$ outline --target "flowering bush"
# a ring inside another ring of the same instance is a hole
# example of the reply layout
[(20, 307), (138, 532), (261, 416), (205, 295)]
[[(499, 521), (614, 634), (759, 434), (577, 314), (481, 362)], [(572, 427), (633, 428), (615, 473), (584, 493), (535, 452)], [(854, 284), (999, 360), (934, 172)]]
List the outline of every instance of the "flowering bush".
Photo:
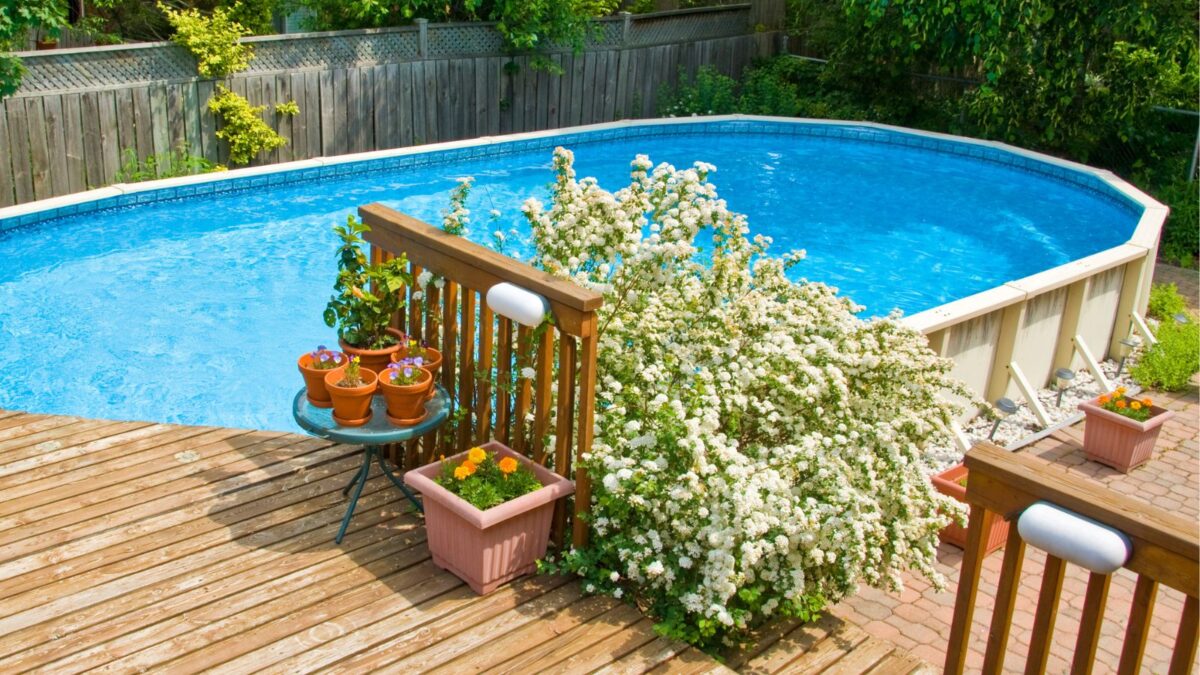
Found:
[(1149, 398), (1134, 399), (1126, 396), (1126, 388), (1119, 387), (1114, 391), (1100, 396), (1097, 402), (1104, 409), (1135, 420), (1140, 422), (1144, 422), (1153, 416), (1152, 406), (1154, 402)]
[(933, 491), (922, 450), (948, 441), (956, 410), (940, 394), (974, 398), (949, 375), (950, 363), (930, 351), (923, 336), (891, 317), (863, 321), (854, 314), (861, 309), (824, 284), (791, 282), (785, 272), (803, 258), (803, 251), (774, 257), (767, 237), (749, 237), (745, 217), (731, 212), (707, 178), (715, 168), (702, 162), (684, 171), (637, 156), (630, 186), (609, 194), (590, 178), (575, 180), (572, 152), (559, 148), (553, 157), (556, 174), (549, 208), (534, 199), (525, 204), (540, 268), (603, 293), (606, 302), (600, 310), (596, 434), (592, 452), (582, 459), (596, 484), (591, 511), (593, 535), (587, 548), (571, 550), (546, 566), (585, 576), (588, 589), (620, 597), (630, 591), (658, 619), (662, 633), (708, 647), (734, 640), (763, 618), (782, 615), (809, 618), (862, 583), (898, 588), (902, 568), (913, 568), (940, 584), (934, 567), (937, 532), (959, 508)]
[(444, 460), (436, 482), (482, 511), (540, 489), (542, 485), (530, 470), (511, 457), (504, 457), (498, 460), (482, 448), (476, 447), (469, 450), (466, 459), (456, 465)]

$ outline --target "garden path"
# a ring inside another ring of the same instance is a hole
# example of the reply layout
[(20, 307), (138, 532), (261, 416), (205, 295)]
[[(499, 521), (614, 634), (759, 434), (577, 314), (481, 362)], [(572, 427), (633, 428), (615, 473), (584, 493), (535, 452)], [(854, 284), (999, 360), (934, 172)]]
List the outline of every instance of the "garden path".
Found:
[[(1174, 394), (1150, 393), (1152, 399), (1177, 413), (1174, 419), (1165, 423), (1151, 461), (1126, 475), (1086, 459), (1081, 450), (1083, 423), (1058, 431), (1019, 451), (1042, 457), (1064, 471), (1093, 480), (1113, 490), (1143, 500), (1196, 521), (1200, 527), (1200, 453), (1197, 448), (1200, 419), (1196, 379), (1187, 391)], [(925, 579), (905, 574), (905, 591), (893, 593), (867, 588), (833, 608), (832, 614), (862, 627), (868, 634), (892, 642), (935, 665), (943, 663), (950, 628), (962, 551), (948, 544), (940, 544), (938, 569), (947, 579), (947, 589), (939, 593)], [(1032, 631), (1044, 554), (1029, 546), (1024, 568), (1005, 666), (1007, 672), (1022, 672)], [(1136, 577), (1124, 568), (1113, 576), (1094, 673), (1115, 672)], [(1047, 673), (1061, 673), (1069, 671), (1087, 580), (1086, 571), (1069, 565)], [(1159, 593), (1142, 671), (1156, 673), (1167, 672), (1183, 603), (1183, 594), (1163, 586)], [(1003, 553), (995, 552), (985, 559), (972, 634), (972, 648), (967, 663), (968, 672), (980, 671)]]

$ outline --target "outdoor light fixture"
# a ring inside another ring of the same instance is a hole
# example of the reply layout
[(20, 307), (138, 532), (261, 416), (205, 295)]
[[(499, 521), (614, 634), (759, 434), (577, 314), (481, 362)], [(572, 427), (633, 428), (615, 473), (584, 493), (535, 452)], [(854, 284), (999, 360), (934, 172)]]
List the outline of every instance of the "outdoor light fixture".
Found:
[(1140, 340), (1136, 337), (1132, 335), (1120, 341), (1118, 350), (1120, 357), (1115, 377), (1119, 378), (1123, 369), (1124, 364), (1129, 355), (1140, 345)]
[(1056, 403), (1056, 407), (1061, 407), (1061, 402), (1065, 389), (1069, 387), (1075, 378), (1075, 372), (1068, 368), (1060, 368), (1055, 371), (1056, 383), (1058, 391)]
[(999, 399), (995, 402), (996, 420), (988, 436), (989, 441), (993, 440), (995, 434), (999, 426), (1004, 419), (1018, 410), (1017, 404), (1010, 398), (1004, 397)]

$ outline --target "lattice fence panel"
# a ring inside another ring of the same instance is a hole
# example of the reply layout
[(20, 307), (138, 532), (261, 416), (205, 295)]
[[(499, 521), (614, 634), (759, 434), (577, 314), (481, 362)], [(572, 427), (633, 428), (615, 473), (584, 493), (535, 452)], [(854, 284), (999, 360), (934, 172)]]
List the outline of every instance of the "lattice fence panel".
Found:
[(252, 41), (256, 56), (251, 62), (250, 73), (292, 72), (299, 70), (358, 67), (415, 60), (418, 55), (418, 38), (416, 30), (412, 28), (365, 33), (339, 34), (317, 34), (285, 39), (265, 39)]
[(434, 58), (458, 55), (499, 54), (503, 47), (502, 34), (489, 24), (431, 24), (428, 28), (428, 41), (429, 57)]
[(750, 11), (747, 7), (722, 11), (700, 13), (681, 16), (669, 16), (635, 19), (631, 27), (628, 45), (635, 46), (681, 42), (726, 37), (745, 34), (749, 27)]
[(156, 46), (121, 49), (90, 49), (86, 51), (57, 53), (52, 51), (42, 52), (24, 59), (27, 71), (22, 79), (20, 93), (30, 93), (114, 86), (166, 80), (181, 80), (195, 77), (196, 67), (194, 58), (181, 48), (164, 43)]

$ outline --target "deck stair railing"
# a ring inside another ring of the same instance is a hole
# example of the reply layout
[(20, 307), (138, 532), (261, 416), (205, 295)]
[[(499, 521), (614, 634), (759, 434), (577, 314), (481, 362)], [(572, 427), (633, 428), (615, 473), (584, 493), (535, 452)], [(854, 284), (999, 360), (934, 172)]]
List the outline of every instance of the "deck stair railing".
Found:
[[(409, 301), (403, 316), (394, 317), (396, 327), (442, 352), (441, 383), (455, 403), (452, 425), (402, 448), (406, 468), (421, 465), (494, 438), (576, 482), (575, 511), (584, 511), (590, 502), (590, 482), (578, 458), (592, 448), (597, 354), (597, 309), (603, 301), (599, 294), (376, 203), (359, 207), (360, 218), (371, 228), (364, 236), (371, 245), (371, 262), (385, 261), (404, 254), (415, 280), (424, 270), (442, 279), (442, 284), (404, 290)], [(553, 320), (533, 328), (498, 314), (487, 303), (488, 290), (501, 284), (510, 284), (546, 300)], [(561, 545), (570, 526), (574, 545), (584, 545), (587, 535), (586, 521), (572, 517), (561, 503), (554, 518), (554, 541)]]
[(1072, 665), (1072, 673), (1091, 673), (1113, 571), (1125, 567), (1138, 575), (1117, 670), (1121, 674), (1138, 673), (1146, 645), (1158, 588), (1163, 584), (1186, 595), (1169, 671), (1173, 675), (1191, 672), (1197, 654), (1200, 578), (1200, 542), (1194, 522), (1074, 476), (1049, 469), (1044, 461), (1030, 456), (1008, 452), (988, 443), (980, 443), (967, 453), (965, 463), (969, 470), (966, 497), (970, 507), (970, 520), (945, 665), (945, 674), (963, 673), (988, 531), (994, 518), (1002, 517), (1014, 524), (1007, 539), (985, 653), (983, 673), (1002, 673), (1026, 543), (1047, 552), (1025, 673), (1045, 672), (1067, 563), (1080, 565), (1090, 571)]

